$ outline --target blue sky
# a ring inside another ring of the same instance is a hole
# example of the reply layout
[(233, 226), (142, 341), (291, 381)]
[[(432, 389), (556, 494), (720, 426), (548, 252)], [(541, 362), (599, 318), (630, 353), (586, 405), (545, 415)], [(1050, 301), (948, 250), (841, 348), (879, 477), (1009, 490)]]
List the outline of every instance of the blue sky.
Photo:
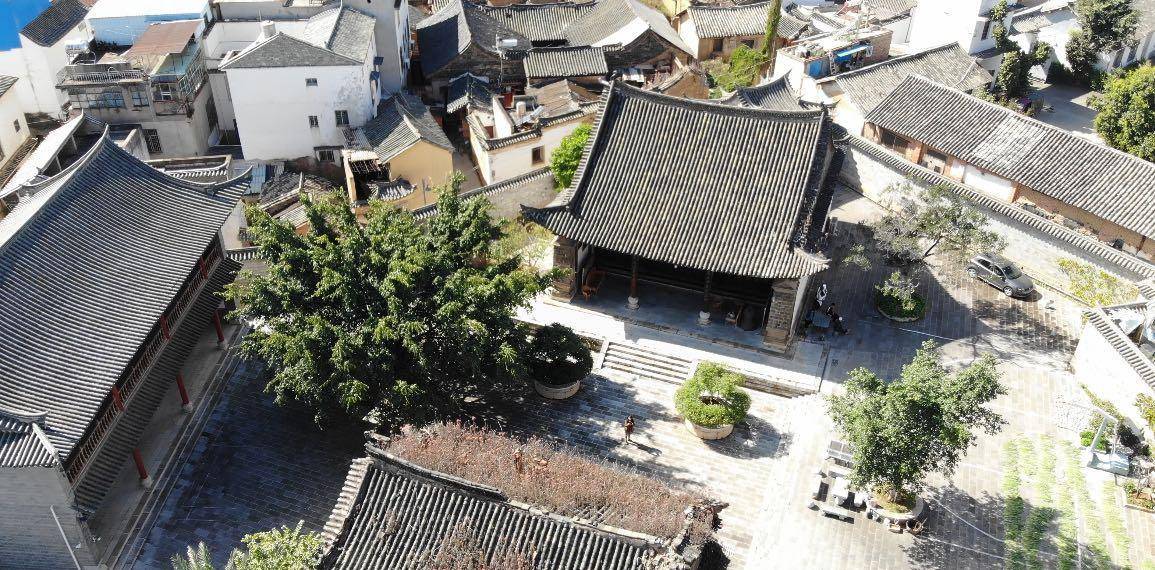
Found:
[(19, 41), (18, 36), (20, 29), (39, 14), (44, 8), (50, 4), (50, 0), (0, 0), (0, 51), (19, 47)]

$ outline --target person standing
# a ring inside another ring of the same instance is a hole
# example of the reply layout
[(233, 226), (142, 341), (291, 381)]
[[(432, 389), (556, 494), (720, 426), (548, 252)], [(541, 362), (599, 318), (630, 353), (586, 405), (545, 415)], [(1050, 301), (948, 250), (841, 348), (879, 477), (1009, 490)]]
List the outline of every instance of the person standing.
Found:
[(839, 334), (844, 335), (848, 334), (848, 330), (844, 326), (842, 322), (842, 317), (838, 314), (835, 303), (831, 303), (826, 309), (826, 313), (830, 318), (833, 329)]
[(626, 419), (624, 423), (624, 434), (625, 432), (624, 441), (626, 443), (631, 443), (631, 437), (635, 427), (635, 420), (633, 416), (629, 415)]

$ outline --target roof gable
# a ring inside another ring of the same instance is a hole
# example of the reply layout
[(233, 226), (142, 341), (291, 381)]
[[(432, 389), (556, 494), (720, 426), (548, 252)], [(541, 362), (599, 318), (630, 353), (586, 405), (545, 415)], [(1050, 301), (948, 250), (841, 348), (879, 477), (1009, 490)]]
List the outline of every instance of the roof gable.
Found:
[(374, 40), (375, 18), (355, 10), (341, 7), (322, 12), (310, 18), (300, 33), (300, 37), (280, 32), (267, 39), (254, 42), (239, 54), (221, 65), (221, 69), (331, 66), (363, 65), (367, 60), (370, 45)]
[(558, 234), (582, 242), (651, 259), (699, 269), (759, 277), (796, 277), (819, 271), (825, 262), (801, 252), (809, 243), (809, 228), (821, 225), (826, 213), (819, 205), (824, 182), (825, 154), (829, 149), (824, 110), (785, 112), (733, 107), (654, 94), (617, 83), (606, 92), (603, 110), (571, 186), (549, 208), (526, 208), (526, 215)]
[(20, 33), (36, 44), (45, 47), (52, 46), (62, 39), (71, 30), (83, 21), (88, 12), (88, 6), (77, 0), (56, 0), (23, 28)]
[(478, 7), (464, 0), (450, 0), (446, 5), (416, 26), (421, 53), (421, 66), (426, 75), (436, 73), (473, 45), (488, 53), (497, 54), (497, 46), (493, 43), (498, 37), (517, 42), (517, 49), (529, 49), (532, 45), (529, 39), (503, 25), (493, 18), (487, 15)]
[(63, 456), (67, 457), (132, 359), (223, 224), (249, 180), (247, 175), (219, 184), (195, 184), (160, 173), (122, 150), (106, 135), (83, 157), (56, 176), (41, 183), (35, 194), (0, 222), (0, 304), (0, 329), (5, 331), (0, 348), (0, 408), (46, 413), (44, 432)]
[(391, 159), (418, 142), (423, 140), (452, 152), (453, 146), (441, 128), (432, 117), (424, 103), (417, 97), (400, 92), (383, 103), (381, 112), (360, 129), (364, 135), (365, 140), (383, 162)]
[[(693, 21), (696, 34), (699, 38), (715, 38), (758, 35), (765, 34), (769, 12), (774, 2), (760, 2), (750, 4), (727, 6), (699, 6), (691, 5), (688, 9), (689, 18)], [(778, 35), (790, 39), (794, 37), (787, 32), (794, 32), (794, 26), (789, 25), (783, 26), (780, 20)], [(786, 20), (790, 16), (784, 13), (781, 20)]]
[(1079, 137), (1031, 118), (919, 76), (911, 76), (906, 79), (866, 117), (867, 121), (904, 136), (923, 142), (936, 149), (1145, 236), (1155, 236), (1155, 164)]
[(727, 98), (717, 101), (724, 104), (743, 107), (782, 111), (790, 111), (809, 110), (816, 107), (801, 102), (799, 97), (787, 81), (788, 77), (784, 76), (765, 84), (753, 87), (740, 87)]
[(839, 87), (864, 113), (868, 113), (905, 79), (912, 75), (920, 75), (965, 91), (970, 91), (990, 84), (993, 77), (956, 43), (949, 43), (919, 52), (894, 58), (832, 77)]

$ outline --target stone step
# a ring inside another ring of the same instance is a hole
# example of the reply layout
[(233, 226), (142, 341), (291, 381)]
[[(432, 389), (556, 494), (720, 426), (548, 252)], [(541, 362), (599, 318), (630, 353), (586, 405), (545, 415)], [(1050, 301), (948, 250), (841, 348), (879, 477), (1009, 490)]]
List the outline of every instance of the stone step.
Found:
[(658, 366), (643, 360), (626, 357), (618, 354), (608, 352), (603, 362), (603, 367), (629, 367), (633, 369), (642, 370), (652, 374), (676, 378), (680, 381), (684, 380), (689, 368), (684, 366), (682, 367)]
[(651, 351), (632, 345), (615, 343), (611, 342), (607, 350), (607, 355), (612, 354), (616, 354), (626, 358), (647, 362), (656, 365), (678, 370), (686, 369), (692, 365), (692, 361), (684, 358), (673, 356)]
[(684, 381), (684, 377), (679, 375), (678, 376), (667, 374), (659, 374), (646, 370), (618, 363), (607, 364), (604, 369), (631, 375), (641, 378), (660, 381), (675, 384), (680, 384)]

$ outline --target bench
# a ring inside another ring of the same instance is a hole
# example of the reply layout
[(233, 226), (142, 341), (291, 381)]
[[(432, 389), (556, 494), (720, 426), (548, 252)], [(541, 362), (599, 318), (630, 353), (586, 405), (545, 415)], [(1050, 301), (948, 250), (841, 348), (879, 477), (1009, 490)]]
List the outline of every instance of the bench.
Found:
[(823, 502), (818, 504), (819, 509), (825, 516), (831, 516), (848, 521), (853, 519), (853, 513), (847, 509), (827, 503)]
[(586, 278), (582, 286), (582, 296), (588, 301), (592, 296), (596, 294), (606, 275), (605, 271), (598, 269), (593, 269), (587, 273)]
[(815, 475), (811, 485), (813, 490), (812, 493), (812, 499), (818, 499), (822, 493), (824, 483), (822, 474), (817, 474), (819, 475)]

